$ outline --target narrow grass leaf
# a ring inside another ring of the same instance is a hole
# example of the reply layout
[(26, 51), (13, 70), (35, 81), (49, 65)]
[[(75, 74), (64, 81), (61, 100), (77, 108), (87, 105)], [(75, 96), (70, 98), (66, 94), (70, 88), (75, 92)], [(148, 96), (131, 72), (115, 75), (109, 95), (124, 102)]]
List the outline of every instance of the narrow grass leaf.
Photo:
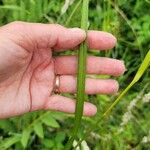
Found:
[[(86, 69), (86, 65), (87, 49), (87, 45), (85, 41), (80, 45), (80, 48), (78, 52), (78, 67), (77, 84), (77, 99), (75, 113), (75, 117), (74, 126), (71, 137), (70, 138), (65, 147), (65, 150), (69, 150), (70, 149), (72, 145), (74, 140), (77, 138), (77, 134), (80, 127), (83, 113), (83, 109), (85, 97), (85, 87)], [(86, 33), (88, 29), (88, 16), (89, 4), (89, 0), (83, 0), (82, 3), (82, 10), (81, 15), (82, 13), (81, 22), (81, 29), (85, 30)]]
[(36, 4), (36, 11), (35, 9), (37, 18), (38, 22), (41, 18), (43, 14), (42, 7), (42, 3), (44, 2), (40, 1), (37, 1)]
[(34, 0), (30, 0), (29, 11), (30, 11), (30, 15), (28, 17), (28, 21), (31, 21), (36, 22), (37, 18), (36, 13), (36, 4)]
[[(23, 21), (27, 20), (26, 19), (27, 14), (26, 11), (20, 11), (20, 19)], [(20, 3), (20, 7), (24, 10), (26, 10), (26, 8), (25, 4), (23, 0), (21, 0)]]
[(150, 63), (150, 50), (149, 50), (143, 61), (136, 74), (133, 80), (132, 81), (126, 88), (118, 97), (114, 102), (106, 111), (103, 115), (103, 117), (106, 117), (108, 114), (115, 106), (121, 99), (130, 89), (135, 83), (139, 81), (139, 80), (147, 69), (149, 67)]
[(82, 0), (80, 0), (75, 6), (73, 10), (67, 19), (66, 24), (65, 22), (65, 26), (68, 26), (70, 22), (73, 17), (73, 16), (78, 9), (81, 4)]
[(82, 141), (86, 139), (92, 131), (96, 131), (95, 129), (97, 124), (99, 124), (99, 123), (103, 118), (107, 117), (110, 112), (116, 105), (121, 99), (130, 89), (135, 83), (139, 81), (139, 80), (148, 68), (150, 65), (150, 50), (149, 50), (144, 59), (137, 72), (135, 76), (132, 81), (125, 89), (118, 97), (113, 103), (104, 113), (100, 119), (96, 121), (98, 122), (95, 123), (95, 125), (88, 129), (88, 130), (84, 135), (83, 137), (77, 144), (73, 149), (74, 150), (82, 143)]
[(49, 0), (44, 0), (43, 3), (43, 11), (45, 15), (47, 12), (47, 7), (49, 2), (47, 1)]
[(27, 14), (29, 14), (29, 12), (23, 8), (16, 5), (4, 5), (2, 6), (1, 4), (0, 9), (6, 9), (10, 10), (21, 11)]
[(20, 7), (15, 5), (3, 5), (5, 6), (0, 6), (0, 9), (6, 9), (13, 10), (22, 11), (24, 10)]

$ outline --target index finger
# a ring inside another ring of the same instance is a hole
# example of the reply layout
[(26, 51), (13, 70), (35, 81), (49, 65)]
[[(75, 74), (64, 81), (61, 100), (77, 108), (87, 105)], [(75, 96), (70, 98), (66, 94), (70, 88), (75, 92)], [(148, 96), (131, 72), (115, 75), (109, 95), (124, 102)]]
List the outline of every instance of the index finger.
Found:
[[(2, 27), (1, 34), (1, 35), (5, 36), (9, 36), (9, 38), (14, 40), (27, 50), (35, 49), (35, 46), (39, 48), (40, 49), (44, 49), (51, 48), (56, 51), (62, 51), (70, 49), (73, 49), (79, 45), (86, 39), (86, 35), (84, 30), (82, 30), (79, 28), (67, 28), (57, 24), (46, 24), (36, 23), (18, 22), (14, 22)], [(114, 47), (116, 43), (116, 38), (111, 34), (106, 32), (98, 31), (90, 30), (92, 31), (88, 31), (87, 36), (87, 43), (90, 49), (94, 49), (103, 50), (110, 49)]]
[[(106, 50), (111, 49), (116, 45), (116, 41), (117, 41), (115, 37), (111, 34), (107, 32), (99, 31), (89, 30), (87, 34), (87, 39), (86, 39), (89, 49), (102, 50)], [(76, 30), (76, 34), (69, 34), (70, 30), (67, 30), (64, 36), (60, 37), (58, 37), (59, 39), (59, 43), (58, 43), (52, 48), (56, 51), (64, 51), (68, 49), (73, 49), (81, 44), (85, 39), (85, 35), (83, 31), (84, 30)]]

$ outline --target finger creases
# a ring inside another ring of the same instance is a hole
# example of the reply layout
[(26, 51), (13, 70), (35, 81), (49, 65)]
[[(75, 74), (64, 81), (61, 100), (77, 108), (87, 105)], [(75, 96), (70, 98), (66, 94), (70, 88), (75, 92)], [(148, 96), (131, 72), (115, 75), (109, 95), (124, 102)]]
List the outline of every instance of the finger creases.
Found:
[[(7, 33), (7, 32), (4, 31), (9, 31), (8, 33), (13, 33), (8, 37), (11, 39), (15, 40), (21, 44), (21, 46), (25, 47), (25, 49), (35, 49), (35, 46), (39, 48), (40, 49), (46, 48), (50, 48), (54, 50), (55, 51), (62, 51), (70, 49), (74, 49), (76, 47), (86, 39), (86, 35), (85, 31), (79, 28), (67, 28), (58, 24), (50, 24), (34, 23), (30, 23), (18, 21), (14, 22), (7, 25), (2, 28), (1, 33)], [(111, 34), (106, 32), (100, 31), (89, 30), (87, 33), (87, 43), (90, 49), (106, 50), (114, 47), (116, 43), (116, 38)]]
[[(118, 82), (114, 80), (110, 79), (94, 79), (88, 78), (86, 79), (85, 92), (88, 94), (112, 94), (117, 92), (119, 87)], [(77, 83), (76, 77), (67, 75), (62, 75), (61, 77), (60, 75), (60, 80), (59, 91), (62, 93), (76, 93), (77, 89), (76, 87)]]
[[(118, 60), (110, 58), (98, 57), (93, 56), (89, 56), (87, 59), (87, 74), (103, 74), (107, 75), (118, 76), (122, 75), (125, 71), (125, 66), (123, 62), (123, 61)], [(72, 75), (77, 73), (77, 65), (78, 67), (77, 57), (75, 56), (60, 56), (55, 58), (55, 70), (56, 74), (63, 75)]]
[[(44, 109), (48, 110), (59, 111), (69, 113), (75, 113), (76, 101), (73, 99), (58, 95), (54, 95), (50, 97), (48, 98), (50, 99), (48, 99)], [(84, 105), (83, 115), (88, 116), (92, 116), (96, 114), (97, 110), (96, 106), (88, 102), (85, 102)]]
[(89, 30), (91, 31), (88, 31), (87, 41), (89, 48), (93, 49), (104, 50), (110, 49), (114, 47), (116, 45), (117, 39), (111, 34), (107, 32), (99, 31)]
[[(69, 49), (74, 49), (76, 47), (85, 40), (86, 36), (86, 35), (85, 31), (80, 29), (81, 28), (73, 28), (69, 29), (65, 28), (62, 31), (62, 28), (59, 32), (55, 32), (57, 33), (57, 40), (56, 45), (52, 48), (56, 51), (63, 51)], [(101, 31), (97, 31), (90, 30), (87, 34), (87, 44), (90, 49), (103, 50), (107, 50), (112, 48), (116, 45), (116, 41), (117, 41), (115, 37), (111, 34), (106, 32)]]

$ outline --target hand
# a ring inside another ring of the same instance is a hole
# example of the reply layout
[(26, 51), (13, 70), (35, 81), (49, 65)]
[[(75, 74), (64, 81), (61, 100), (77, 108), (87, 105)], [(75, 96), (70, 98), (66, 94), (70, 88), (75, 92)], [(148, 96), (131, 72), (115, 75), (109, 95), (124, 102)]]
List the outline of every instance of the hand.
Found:
[[(38, 110), (51, 110), (74, 113), (75, 107), (75, 101), (69, 98), (53, 94), (54, 83), (56, 74), (60, 74), (60, 85), (59, 89), (61, 93), (67, 92), (68, 93), (76, 93), (76, 80), (74, 76), (77, 70), (77, 56), (62, 56), (52, 57), (52, 52), (57, 52), (64, 51), (68, 49), (75, 49), (83, 40), (84, 42), (86, 36), (84, 31), (78, 28), (69, 29), (59, 25), (53, 24), (28, 23), (22, 22), (14, 22), (0, 28), (0, 119), (23, 114), (27, 112)], [(107, 58), (101, 58), (93, 56), (89, 56), (87, 62), (87, 74), (106, 74), (116, 76), (123, 74), (125, 70), (123, 62), (118, 60)], [(89, 31), (87, 41), (89, 48), (94, 49), (110, 49), (114, 47), (116, 43), (116, 38), (108, 33), (97, 31)], [(109, 94), (115, 93), (118, 89), (118, 83), (113, 80), (87, 79), (86, 84), (86, 92), (89, 94), (94, 94), (98, 93)], [(84, 115), (91, 116), (96, 113), (96, 106), (90, 103), (86, 102), (84, 106)]]

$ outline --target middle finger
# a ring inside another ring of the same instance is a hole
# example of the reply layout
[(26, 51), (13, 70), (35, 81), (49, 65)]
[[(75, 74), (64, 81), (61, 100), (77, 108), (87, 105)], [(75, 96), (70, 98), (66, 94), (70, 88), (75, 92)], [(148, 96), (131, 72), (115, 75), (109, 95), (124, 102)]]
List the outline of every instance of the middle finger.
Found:
[[(123, 62), (123, 61), (118, 60), (110, 58), (100, 57), (93, 56), (89, 56), (87, 59), (87, 74), (103, 74), (107, 75), (118, 76), (122, 75), (125, 71), (125, 66)], [(77, 68), (78, 64), (77, 57), (75, 56), (59, 56), (55, 58), (55, 73), (61, 75), (72, 75), (77, 73)]]

